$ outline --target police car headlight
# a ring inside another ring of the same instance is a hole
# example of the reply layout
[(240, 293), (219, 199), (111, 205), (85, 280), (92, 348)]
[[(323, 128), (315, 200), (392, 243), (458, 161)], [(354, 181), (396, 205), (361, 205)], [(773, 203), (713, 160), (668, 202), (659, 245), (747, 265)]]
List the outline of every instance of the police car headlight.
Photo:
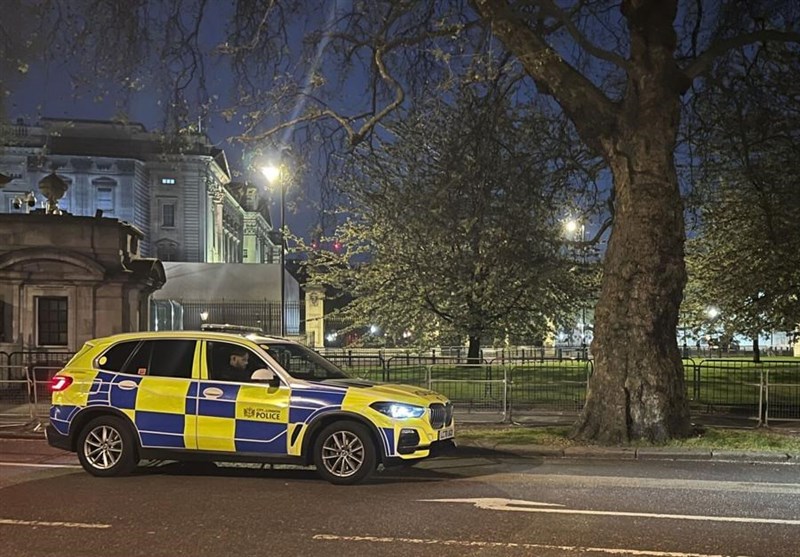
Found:
[(426, 408), (419, 406), (407, 404), (384, 402), (376, 402), (371, 405), (371, 408), (388, 416), (394, 419), (404, 419), (419, 418), (423, 416)]

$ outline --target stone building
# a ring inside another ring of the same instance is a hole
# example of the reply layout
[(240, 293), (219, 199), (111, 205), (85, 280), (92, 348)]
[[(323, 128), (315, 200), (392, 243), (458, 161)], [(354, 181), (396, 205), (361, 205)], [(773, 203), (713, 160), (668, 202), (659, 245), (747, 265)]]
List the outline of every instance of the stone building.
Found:
[[(298, 282), (284, 271), (284, 295), (280, 291), (280, 240), (270, 218), (268, 200), (254, 184), (234, 182), (224, 151), (217, 148), (203, 134), (185, 134), (176, 138), (149, 132), (141, 124), (104, 121), (43, 119), (35, 126), (29, 126), (20, 121), (13, 125), (0, 126), (0, 173), (9, 180), (0, 188), (0, 213), (23, 214), (42, 209), (46, 204), (39, 185), (43, 178), (54, 174), (69, 187), (58, 204), (62, 212), (77, 217), (111, 217), (131, 225), (142, 232), (136, 249), (142, 257), (155, 257), (169, 265), (180, 262), (196, 264), (189, 276), (177, 268), (167, 272), (173, 286), (170, 296), (153, 296), (150, 321), (142, 323), (141, 328), (184, 328), (183, 320), (170, 318), (184, 313), (171, 310), (185, 303), (215, 302), (223, 299), (246, 303), (266, 300), (280, 308), (279, 300), (286, 299), (286, 321), (292, 334), (299, 333)], [(225, 282), (217, 295), (206, 288), (214, 278), (220, 276), (219, 263), (241, 264), (240, 275), (261, 277), (257, 287), (245, 293), (236, 281)], [(206, 298), (188, 297), (190, 293), (202, 293)], [(257, 267), (244, 264), (262, 264)]]
[(59, 205), (63, 211), (78, 216), (103, 215), (131, 223), (143, 232), (141, 255), (148, 257), (157, 257), (163, 261), (271, 263), (277, 261), (279, 253), (267, 205), (256, 185), (231, 182), (231, 173), (224, 151), (213, 146), (205, 135), (193, 134), (171, 137), (149, 132), (141, 124), (104, 121), (43, 119), (34, 127), (20, 122), (0, 128), (3, 149), (0, 153), (0, 172), (13, 179), (0, 192), (0, 213), (28, 212), (31, 208), (18, 200), (31, 193), (37, 207), (44, 202), (36, 184), (53, 171), (70, 187)]
[(164, 267), (158, 259), (140, 257), (140, 250), (143, 234), (134, 226), (109, 218), (80, 217), (68, 215), (46, 215), (42, 211), (29, 214), (0, 214), (0, 351), (7, 354), (22, 353), (75, 352), (87, 339), (123, 332), (147, 329), (149, 295), (165, 283)]

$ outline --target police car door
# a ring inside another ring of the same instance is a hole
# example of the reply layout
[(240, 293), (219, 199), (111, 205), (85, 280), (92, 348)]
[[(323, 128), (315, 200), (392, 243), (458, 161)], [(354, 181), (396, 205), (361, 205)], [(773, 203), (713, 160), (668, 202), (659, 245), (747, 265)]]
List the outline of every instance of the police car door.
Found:
[[(283, 455), (287, 453), (287, 429), (289, 410), (290, 388), (283, 384), (276, 386), (251, 381), (250, 377), (255, 370), (268, 367), (260, 356), (248, 348), (234, 343), (221, 341), (205, 341), (205, 367), (198, 395), (197, 420), (197, 449), (213, 451)], [(242, 370), (230, 371), (231, 361), (240, 357), (230, 358), (233, 352), (241, 353), (244, 348), (246, 352), (247, 367)]]
[(196, 349), (198, 343), (191, 339), (156, 339), (142, 341), (126, 361), (122, 375), (116, 376), (110, 387), (110, 400), (112, 405), (130, 417), (137, 429), (142, 447), (153, 448), (192, 449), (195, 444), (194, 412), (187, 400), (197, 388), (199, 353)]

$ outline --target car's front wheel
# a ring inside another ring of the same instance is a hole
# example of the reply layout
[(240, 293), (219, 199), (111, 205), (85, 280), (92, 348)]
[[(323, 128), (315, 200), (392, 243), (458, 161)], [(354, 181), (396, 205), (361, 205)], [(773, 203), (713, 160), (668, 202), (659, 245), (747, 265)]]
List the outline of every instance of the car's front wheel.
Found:
[(115, 416), (101, 416), (91, 420), (83, 429), (79, 435), (77, 451), (80, 463), (86, 471), (93, 475), (102, 477), (126, 475), (131, 473), (136, 467), (138, 463), (136, 443), (130, 428), (123, 419)]
[(365, 480), (376, 469), (377, 461), (375, 445), (367, 428), (360, 424), (348, 421), (342, 421), (331, 424), (324, 428), (318, 437), (314, 446), (314, 461), (318, 474), (324, 479), (335, 484), (346, 485), (358, 483)]

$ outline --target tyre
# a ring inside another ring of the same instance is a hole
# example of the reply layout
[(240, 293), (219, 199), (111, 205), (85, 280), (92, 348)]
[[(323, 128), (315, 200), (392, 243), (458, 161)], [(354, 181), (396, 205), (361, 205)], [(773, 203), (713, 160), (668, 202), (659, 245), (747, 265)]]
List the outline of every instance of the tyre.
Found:
[(324, 479), (334, 484), (345, 485), (355, 484), (367, 479), (376, 470), (377, 460), (375, 444), (367, 427), (358, 423), (349, 421), (340, 421), (325, 427), (317, 438), (314, 447), (314, 461), (318, 474)]
[(138, 465), (137, 444), (129, 426), (123, 419), (115, 416), (101, 416), (91, 420), (83, 429), (78, 437), (77, 451), (80, 463), (86, 471), (95, 476), (104, 477), (129, 475)]

